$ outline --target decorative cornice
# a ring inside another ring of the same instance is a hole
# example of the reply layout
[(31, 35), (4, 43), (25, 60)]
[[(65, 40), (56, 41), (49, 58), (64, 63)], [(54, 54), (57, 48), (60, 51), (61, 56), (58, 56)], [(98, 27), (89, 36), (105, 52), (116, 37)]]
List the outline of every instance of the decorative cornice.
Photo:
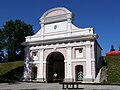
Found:
[(69, 42), (73, 42), (83, 40), (93, 40), (97, 39), (97, 35), (96, 34), (92, 35), (94, 34), (90, 35), (86, 35), (78, 36), (66, 37), (62, 38), (50, 39), (37, 41), (25, 42), (24, 42), (21, 44), (26, 46), (29, 45), (31, 46), (32, 45), (38, 45), (49, 44), (58, 43)]

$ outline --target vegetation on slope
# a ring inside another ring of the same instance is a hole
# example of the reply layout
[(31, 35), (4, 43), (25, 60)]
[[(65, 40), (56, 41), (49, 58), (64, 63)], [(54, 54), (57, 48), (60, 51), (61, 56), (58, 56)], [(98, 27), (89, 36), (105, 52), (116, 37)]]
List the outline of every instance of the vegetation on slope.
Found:
[(106, 56), (105, 59), (107, 63), (107, 67), (106, 65), (107, 71), (107, 83), (113, 84), (117, 84), (120, 83), (120, 56)]
[(23, 72), (23, 68), (24, 62), (22, 61), (14, 61), (14, 62), (0, 63), (0, 79), (3, 80), (19, 80), (22, 76)]
[[(23, 68), (24, 62), (22, 61), (13, 61), (15, 62), (0, 63), (0, 81), (4, 79), (11, 80), (15, 80), (15, 81), (20, 79), (22, 77), (23, 73)], [(105, 60), (107, 62), (106, 69), (108, 69), (104, 71), (106, 72), (107, 70), (107, 82), (104, 83), (115, 84), (120, 84), (120, 56), (107, 56), (106, 55)]]

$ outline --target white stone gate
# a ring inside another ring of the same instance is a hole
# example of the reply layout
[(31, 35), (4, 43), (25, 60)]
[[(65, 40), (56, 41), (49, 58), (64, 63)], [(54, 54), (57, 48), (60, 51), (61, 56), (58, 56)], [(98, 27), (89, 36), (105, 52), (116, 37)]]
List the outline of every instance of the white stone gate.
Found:
[[(72, 24), (73, 20), (72, 12), (71, 12), (65, 8), (61, 7), (57, 7), (59, 8), (54, 8), (49, 10), (45, 12), (41, 18), (40, 17), (41, 28), (35, 35), (26, 37), (26, 41), (22, 44), (26, 46), (25, 61), (26, 62), (25, 65), (24, 76), (25, 80), (31, 80), (32, 72), (32, 67), (36, 66), (37, 68), (37, 81), (46, 82), (48, 81), (48, 76), (50, 81), (51, 78), (51, 82), (53, 80), (52, 75), (54, 73), (55, 67), (58, 73), (61, 69), (58, 68), (62, 66), (59, 66), (59, 65), (63, 65), (62, 73), (64, 74), (60, 74), (64, 76), (60, 77), (64, 80), (62, 81), (76, 81), (76, 72), (75, 67), (78, 65), (82, 65), (83, 67), (83, 81), (92, 82), (94, 82), (94, 80), (97, 74), (97, 70), (98, 72), (99, 68), (97, 68), (99, 64), (99, 59), (101, 56), (101, 50), (102, 50), (97, 41), (98, 35), (96, 34), (94, 34), (94, 32), (93, 28), (79, 28)], [(53, 54), (52, 54), (51, 58), (53, 58), (53, 61), (49, 62), (48, 58), (51, 53), (55, 53)], [(50, 63), (54, 63), (49, 65), (52, 65), (50, 66), (49, 67), (54, 69), (48, 69), (48, 64)], [(62, 61), (59, 60), (62, 56), (64, 57), (64, 60)], [(58, 64), (57, 61), (57, 60), (61, 63), (62, 64)], [(49, 71), (51, 70), (51, 74)], [(60, 54), (58, 54), (59, 51)], [(62, 63), (62, 62), (65, 63), (63, 64)], [(56, 64), (56, 65), (53, 64), (57, 63)]]

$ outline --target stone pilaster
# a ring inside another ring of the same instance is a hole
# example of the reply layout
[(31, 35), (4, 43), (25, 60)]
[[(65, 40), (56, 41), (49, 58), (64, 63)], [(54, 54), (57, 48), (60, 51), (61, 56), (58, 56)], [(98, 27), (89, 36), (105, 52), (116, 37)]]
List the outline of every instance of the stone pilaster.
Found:
[(38, 52), (39, 54), (38, 58), (40, 63), (39, 62), (38, 71), (39, 71), (38, 74), (37, 80), (41, 82), (43, 82), (43, 67), (44, 55), (44, 49), (40, 49)]
[(86, 46), (85, 44), (86, 48), (86, 75), (84, 81), (87, 82), (92, 82), (92, 75), (91, 71), (92, 73), (91, 64), (91, 46), (90, 41), (86, 41)]
[(65, 79), (65, 81), (72, 81), (72, 47), (69, 47), (68, 45), (67, 50), (67, 58), (66, 62), (67, 60), (66, 65), (66, 71), (65, 69), (66, 73), (65, 76), (66, 74)]
[(41, 24), (41, 38), (43, 41), (44, 37), (44, 24)]
[(67, 26), (68, 32), (68, 36), (71, 36), (71, 31), (72, 33), (71, 29), (72, 31), (72, 18), (71, 14), (68, 14), (67, 17)]

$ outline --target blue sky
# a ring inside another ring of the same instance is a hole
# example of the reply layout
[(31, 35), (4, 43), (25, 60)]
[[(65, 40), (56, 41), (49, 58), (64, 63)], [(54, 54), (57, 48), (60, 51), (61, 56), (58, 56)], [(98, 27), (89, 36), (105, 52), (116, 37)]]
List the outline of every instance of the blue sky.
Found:
[(0, 0), (0, 29), (4, 25), (6, 21), (11, 20), (19, 19), (25, 22), (25, 23), (33, 25), (33, 28), (36, 33), (40, 28), (39, 19), (42, 15), (43, 13), (49, 9), (56, 7), (64, 7), (68, 9), (72, 12), (74, 13), (74, 24), (79, 27), (82, 28), (93, 27), (95, 30), (95, 34), (96, 32), (99, 36), (99, 37), (98, 41), (103, 49), (103, 55), (105, 55), (105, 52), (109, 51), (111, 47), (111, 45), (115, 45), (114, 46), (117, 51), (120, 44), (120, 38), (119, 40), (120, 32), (120, 0)]

